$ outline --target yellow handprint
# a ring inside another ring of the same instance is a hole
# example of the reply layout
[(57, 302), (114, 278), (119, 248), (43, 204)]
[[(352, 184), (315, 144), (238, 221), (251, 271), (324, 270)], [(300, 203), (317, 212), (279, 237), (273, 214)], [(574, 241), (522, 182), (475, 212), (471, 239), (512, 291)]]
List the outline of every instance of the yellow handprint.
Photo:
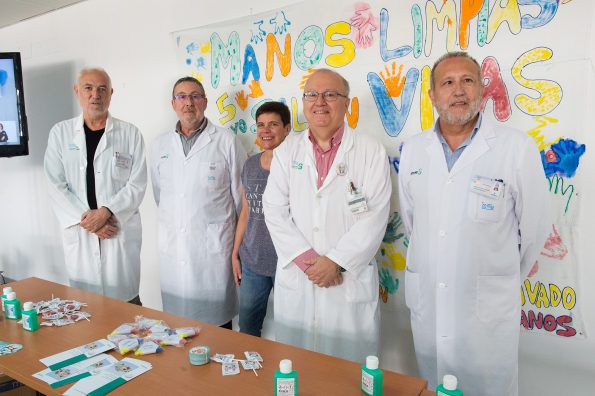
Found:
[(235, 96), (236, 101), (238, 105), (241, 109), (242, 111), (245, 110), (248, 104), (248, 96), (246, 95), (245, 94), (244, 90), (240, 90), (242, 91), (237, 92)]
[(202, 73), (196, 72), (197, 71), (192, 71), (191, 76), (197, 79), (198, 81), (203, 82), (203, 77)]
[(259, 81), (255, 80), (253, 80), (248, 87), (249, 87), (251, 92), (248, 96), (252, 98), (257, 98), (263, 96), (263, 92), (260, 86), (260, 85)]
[(313, 74), (316, 69), (312, 68), (310, 68), (306, 71), (308, 72), (303, 76), (299, 85), (300, 89), (302, 89), (303, 90), (306, 83), (309, 77)]
[(263, 148), (260, 144), (259, 139), (258, 141), (258, 137), (256, 138), (255, 139), (253, 143), (258, 146), (261, 151), (263, 150)]
[(210, 42), (206, 42), (208, 43), (204, 43), (200, 48), (200, 52), (203, 54), (206, 54), (210, 52), (211, 51), (211, 47)]
[(401, 93), (405, 83), (405, 77), (401, 77), (403, 66), (404, 65), (400, 65), (398, 73), (396, 75), (396, 63), (392, 61), (392, 71), (389, 71), (387, 65), (385, 65), (386, 77), (384, 75), (382, 71), (380, 71), (380, 75), (385, 84), (387, 88), (387, 91), (390, 97), (399, 97)]
[(393, 270), (404, 271), (406, 267), (406, 261), (403, 255), (395, 249), (393, 245), (388, 243), (382, 243), (381, 245), (384, 249), (387, 257), (392, 265)]

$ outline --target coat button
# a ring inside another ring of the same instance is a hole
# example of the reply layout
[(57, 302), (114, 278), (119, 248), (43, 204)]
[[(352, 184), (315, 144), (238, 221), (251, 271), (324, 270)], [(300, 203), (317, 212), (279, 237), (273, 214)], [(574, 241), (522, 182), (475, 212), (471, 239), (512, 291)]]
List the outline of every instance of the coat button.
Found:
[(319, 230), (319, 228), (318, 227), (314, 227), (313, 230), (314, 232), (318, 232)]
[(439, 236), (441, 237), (445, 237), (446, 236), (446, 232), (444, 230), (440, 230), (439, 232)]

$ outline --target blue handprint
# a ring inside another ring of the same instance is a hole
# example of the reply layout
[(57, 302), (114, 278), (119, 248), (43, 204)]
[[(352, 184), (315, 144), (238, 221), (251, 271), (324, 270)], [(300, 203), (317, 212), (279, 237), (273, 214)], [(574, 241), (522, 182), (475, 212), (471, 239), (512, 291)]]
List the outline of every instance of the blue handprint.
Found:
[(190, 54), (195, 51), (199, 49), (198, 45), (194, 42), (192, 42), (186, 46), (186, 51), (189, 55)]
[(384, 243), (392, 243), (398, 240), (404, 236), (404, 233), (397, 232), (402, 225), (402, 220), (398, 212), (393, 212), (389, 220), (383, 240)]
[(280, 35), (286, 32), (287, 32), (287, 27), (291, 25), (291, 23), (286, 17), (284, 11), (280, 11), (275, 17), (270, 19), (269, 24), (274, 26), (274, 33)]
[(584, 144), (580, 144), (571, 139), (562, 139), (556, 143), (551, 145), (550, 149), (541, 151), (542, 163), (547, 177), (557, 174), (560, 176), (569, 177), (573, 177), (575, 174), (579, 164), (580, 157), (585, 153), (586, 147)]
[(250, 42), (251, 42), (256, 45), (260, 42), (263, 42), (265, 37), (266, 37), (266, 31), (262, 29), (262, 26), (264, 22), (264, 20), (261, 20), (254, 22), (253, 25), (257, 25), (258, 29), (257, 33), (252, 32), (252, 28), (251, 31), (251, 35)]
[(381, 289), (383, 289), (389, 294), (394, 294), (398, 290), (399, 286), (399, 279), (392, 277), (389, 270), (385, 268), (379, 268), (379, 282)]

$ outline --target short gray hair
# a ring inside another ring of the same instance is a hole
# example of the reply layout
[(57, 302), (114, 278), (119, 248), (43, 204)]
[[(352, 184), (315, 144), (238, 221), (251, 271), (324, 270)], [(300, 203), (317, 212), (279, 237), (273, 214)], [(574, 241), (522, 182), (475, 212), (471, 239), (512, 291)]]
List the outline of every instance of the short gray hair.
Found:
[(186, 82), (190, 82), (195, 84), (202, 90), (202, 94), (206, 96), (206, 92), (203, 85), (199, 80), (194, 77), (189, 76), (185, 76), (185, 77), (180, 78), (175, 82), (173, 87), (172, 90), (172, 99), (174, 99), (175, 91), (176, 87), (180, 84)]
[(109, 75), (105, 70), (105, 69), (98, 67), (86, 67), (82, 69), (81, 69), (78, 75), (77, 81), (77, 85), (79, 83), (82, 77), (86, 74), (96, 72), (103, 74), (107, 79), (110, 90), (112, 87), (111, 79)]
[(327, 68), (319, 68), (321, 69), (316, 69), (308, 78), (308, 79), (318, 73), (328, 73), (333, 74), (339, 77), (341, 81), (344, 86), (346, 96), (349, 97), (350, 91), (350, 87), (349, 83), (342, 75), (335, 71)]
[(435, 70), (439, 64), (448, 59), (455, 58), (465, 58), (470, 60), (476, 65), (478, 72), (479, 81), (481, 82), (483, 79), (481, 67), (475, 58), (474, 58), (466, 52), (462, 51), (456, 51), (452, 52), (448, 52), (437, 59), (433, 66), (431, 70), (431, 89), (434, 89), (435, 85), (434, 77), (435, 73)]

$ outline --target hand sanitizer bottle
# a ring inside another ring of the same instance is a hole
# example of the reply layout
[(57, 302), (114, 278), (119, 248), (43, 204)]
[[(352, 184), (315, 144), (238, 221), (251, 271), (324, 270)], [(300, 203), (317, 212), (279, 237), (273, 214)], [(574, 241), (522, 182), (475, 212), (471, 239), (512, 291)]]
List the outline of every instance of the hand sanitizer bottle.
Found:
[(9, 292), (7, 296), (5, 303), (6, 317), (8, 319), (17, 320), (21, 318), (21, 310), (20, 301), (16, 299), (16, 292)]
[(2, 297), (1, 295), (2, 308), (2, 312), (5, 313), (5, 301), (7, 297), (7, 294), (13, 291), (12, 288), (13, 287), (4, 287), (3, 290)]
[(23, 306), (22, 319), (22, 324), (24, 329), (32, 332), (39, 329), (38, 317), (37, 311), (33, 307), (33, 302), (25, 302)]
[(296, 371), (292, 370), (292, 364), (291, 360), (285, 359), (280, 361), (280, 370), (275, 371), (275, 396), (298, 396), (298, 375)]
[(371, 396), (382, 396), (383, 374), (379, 367), (379, 361), (378, 357), (374, 356), (367, 356), (365, 365), (362, 365), (361, 372), (361, 389), (363, 394)]
[(457, 377), (453, 375), (445, 375), (443, 378), (443, 384), (438, 385), (436, 389), (436, 396), (463, 396), (462, 390), (457, 389)]

